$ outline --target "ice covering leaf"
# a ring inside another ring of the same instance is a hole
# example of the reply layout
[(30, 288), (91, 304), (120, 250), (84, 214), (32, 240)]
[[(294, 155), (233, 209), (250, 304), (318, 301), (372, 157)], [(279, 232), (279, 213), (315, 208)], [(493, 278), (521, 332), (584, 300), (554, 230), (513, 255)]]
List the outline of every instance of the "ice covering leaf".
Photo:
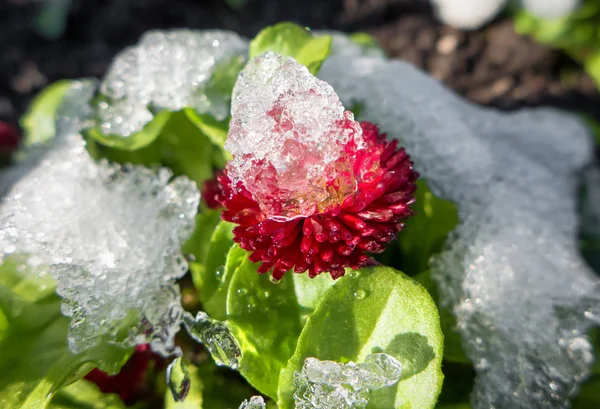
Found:
[(102, 82), (99, 96), (94, 101), (96, 126), (90, 135), (102, 142), (121, 149), (136, 149), (152, 142), (164, 124), (169, 113), (187, 108), (200, 115), (207, 114), (221, 122), (228, 117), (231, 94), (228, 88), (236, 74), (234, 68), (239, 68), (247, 51), (247, 41), (232, 32), (216, 30), (199, 31), (181, 30), (147, 32), (141, 39), (138, 45), (125, 50), (117, 56)]
[(388, 267), (375, 267), (348, 274), (327, 291), (302, 331), (296, 350), (280, 377), (278, 403), (282, 409), (294, 408), (293, 396), (295, 389), (293, 380), (295, 372), (300, 372), (307, 357), (340, 362), (362, 362), (372, 353), (383, 352), (392, 356), (402, 364), (402, 375), (396, 387), (371, 392), (369, 408), (433, 408), (440, 390), (443, 377), (440, 369), (443, 352), (443, 335), (440, 328), (437, 310), (433, 301), (425, 289), (408, 277)]
[(294, 283), (292, 277), (286, 277), (276, 285), (271, 282), (268, 275), (260, 275), (257, 271), (258, 264), (252, 263), (246, 256), (238, 269), (234, 272), (229, 288), (227, 299), (227, 322), (233, 334), (238, 341), (242, 351), (239, 370), (249, 383), (265, 395), (276, 398), (280, 371), (284, 368), (288, 360), (292, 355), (301, 330), (300, 311), (294, 292)]
[(250, 43), (249, 56), (252, 58), (257, 57), (266, 52), (274, 52), (287, 57), (292, 57), (299, 63), (305, 66), (314, 76), (318, 72), (322, 63), (330, 53), (332, 41), (331, 37), (325, 35), (315, 36), (307, 29), (296, 24), (287, 22), (283, 22), (263, 29)]
[(179, 289), (173, 282), (187, 271), (187, 265), (179, 249), (191, 232), (199, 200), (196, 185), (185, 178), (171, 179), (171, 173), (165, 169), (155, 172), (142, 167), (113, 165), (103, 162), (95, 163), (86, 152), (81, 136), (67, 128), (49, 144), (29, 155), (19, 166), (3, 171), (0, 178), (0, 258), (13, 253), (30, 254), (28, 262), (32, 266), (47, 265), (49, 273), (58, 281), (57, 293), (63, 298), (62, 313), (72, 318), (69, 334), (70, 348), (77, 353), (95, 347), (108, 340), (125, 347), (150, 342), (153, 349), (164, 354), (173, 351), (173, 337), (179, 329), (179, 320), (182, 312)]
[(6, 258), (0, 266), (0, 353), (0, 406), (4, 409), (41, 409), (46, 407), (52, 397), (60, 388), (81, 378), (91, 369), (98, 364), (113, 372), (117, 371), (127, 358), (131, 351), (106, 344), (86, 350), (84, 353), (76, 354), (70, 351), (67, 338), (70, 320), (60, 314), (61, 299), (55, 295), (55, 283), (49, 274), (46, 267), (41, 266), (33, 270), (24, 261), (27, 257), (14, 255)]
[(528, 110), (506, 113), (474, 106), (462, 100), (437, 82), (406, 63), (374, 58), (349, 58), (340, 55), (329, 57), (319, 75), (333, 86), (344, 103), (356, 100), (364, 102), (363, 118), (377, 124), (392, 137), (400, 140), (410, 154), (416, 169), (426, 179), (435, 196), (456, 202), (461, 222), (450, 238), (449, 246), (432, 265), (431, 274), (438, 287), (441, 306), (455, 313), (467, 356), (474, 362), (477, 374), (472, 400), (474, 408), (502, 407), (521, 408), (540, 407), (563, 408), (579, 383), (586, 378), (594, 356), (585, 332), (600, 320), (600, 281), (588, 268), (579, 254), (577, 237), (578, 225), (576, 194), (580, 169), (592, 159), (592, 142), (586, 128), (575, 117), (549, 109)]

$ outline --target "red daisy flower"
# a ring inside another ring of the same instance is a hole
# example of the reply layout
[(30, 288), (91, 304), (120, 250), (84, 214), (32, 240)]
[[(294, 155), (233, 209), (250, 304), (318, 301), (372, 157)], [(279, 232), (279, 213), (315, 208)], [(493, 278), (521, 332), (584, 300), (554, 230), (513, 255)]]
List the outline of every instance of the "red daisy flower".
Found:
[(130, 406), (139, 401), (147, 393), (148, 373), (151, 368), (158, 369), (164, 367), (164, 359), (151, 351), (150, 345), (137, 345), (134, 352), (127, 362), (116, 375), (110, 375), (96, 368), (89, 372), (84, 378), (96, 384), (103, 393), (111, 393), (118, 394), (126, 405)]
[(18, 146), (21, 138), (20, 132), (13, 126), (5, 122), (0, 121), (0, 155), (4, 155), (12, 153)]
[[(311, 278), (328, 271), (334, 279), (343, 276), (346, 267), (357, 269), (365, 266), (368, 259), (367, 253), (382, 253), (389, 242), (395, 239), (397, 234), (405, 225), (401, 222), (413, 213), (410, 206), (414, 201), (414, 193), (418, 176), (408, 155), (403, 148), (398, 148), (397, 141), (386, 141), (386, 134), (381, 134), (377, 126), (364, 121), (361, 125), (366, 148), (358, 150), (351, 146), (353, 162), (351, 166), (356, 187), (351, 194), (341, 198), (339, 202), (333, 201), (324, 206), (317, 204), (313, 214), (284, 220), (267, 216), (241, 181), (234, 186), (226, 171), (217, 177), (221, 189), (216, 190), (212, 184), (207, 190), (210, 202), (218, 202), (225, 207), (221, 218), (238, 225), (233, 231), (235, 242), (251, 253), (250, 261), (263, 263), (258, 270), (261, 274), (272, 271), (272, 277), (279, 281), (287, 270), (292, 270), (299, 273), (307, 271)], [(329, 186), (337, 186), (340, 181), (330, 181)]]

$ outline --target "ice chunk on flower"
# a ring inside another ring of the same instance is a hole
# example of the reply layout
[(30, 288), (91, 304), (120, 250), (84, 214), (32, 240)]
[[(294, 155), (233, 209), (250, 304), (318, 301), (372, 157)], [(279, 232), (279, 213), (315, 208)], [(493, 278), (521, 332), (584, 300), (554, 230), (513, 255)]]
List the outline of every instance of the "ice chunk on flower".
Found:
[(262, 396), (253, 396), (250, 400), (246, 400), (240, 405), (239, 409), (266, 409), (266, 405)]
[(62, 312), (72, 318), (69, 336), (71, 349), (77, 353), (105, 341), (131, 346), (150, 342), (155, 351), (165, 354), (173, 350), (173, 337), (178, 330), (182, 312), (179, 290), (174, 281), (186, 272), (187, 266), (179, 248), (193, 229), (199, 197), (195, 184), (182, 177), (174, 179), (168, 170), (162, 169), (158, 173), (142, 167), (113, 165), (103, 161), (96, 163), (88, 155), (81, 135), (66, 132), (27, 156), (21, 164), (0, 173), (0, 262), (8, 253), (30, 254), (29, 263), (33, 265), (46, 265), (58, 283), (57, 292), (63, 299)]
[(352, 362), (343, 364), (332, 361), (323, 361), (310, 357), (306, 359), (302, 371), (294, 373), (294, 383), (296, 390), (294, 397), (297, 409), (365, 409), (368, 403), (370, 390), (376, 390), (393, 385), (400, 379), (402, 368), (401, 363), (391, 356), (384, 353), (378, 353), (367, 356), (364, 363), (358, 365)]
[(362, 101), (365, 120), (376, 122), (393, 137), (400, 139), (415, 162), (415, 168), (426, 178), (434, 193), (457, 204), (461, 222), (449, 240), (448, 247), (431, 266), (432, 276), (438, 285), (442, 307), (454, 311), (467, 355), (476, 365), (477, 377), (472, 399), (475, 408), (529, 408), (533, 407), (564, 408), (588, 373), (593, 357), (586, 333), (598, 320), (600, 304), (600, 281), (583, 262), (578, 250), (577, 184), (579, 171), (592, 158), (592, 146), (587, 130), (572, 116), (550, 109), (526, 110), (513, 113), (504, 113), (471, 105), (408, 64), (376, 58), (349, 58), (339, 55), (325, 61), (319, 76), (331, 84), (344, 102)]
[(363, 145), (362, 131), (351, 112), (345, 110), (331, 86), (311, 75), (308, 70), (293, 59), (269, 52), (250, 61), (240, 75), (233, 91), (232, 116), (226, 147), (234, 157), (228, 166), (228, 174), (235, 185), (240, 181), (252, 195), (266, 215), (290, 218), (300, 215), (308, 216), (315, 212), (317, 206), (329, 206), (337, 204), (355, 190), (356, 184), (350, 174), (351, 161), (344, 161), (350, 152)]
[(215, 67), (233, 57), (247, 55), (247, 41), (231, 31), (211, 30), (198, 32), (187, 30), (172, 30), (168, 31), (152, 31), (145, 34), (137, 46), (126, 49), (117, 56), (102, 83), (100, 92), (109, 99), (99, 103), (97, 113), (103, 133), (126, 137), (141, 130), (153, 117), (153, 111), (165, 109), (174, 110), (190, 107), (201, 113), (209, 113), (219, 121), (228, 117), (229, 109), (228, 95), (222, 99), (208, 98), (204, 88), (208, 82)]

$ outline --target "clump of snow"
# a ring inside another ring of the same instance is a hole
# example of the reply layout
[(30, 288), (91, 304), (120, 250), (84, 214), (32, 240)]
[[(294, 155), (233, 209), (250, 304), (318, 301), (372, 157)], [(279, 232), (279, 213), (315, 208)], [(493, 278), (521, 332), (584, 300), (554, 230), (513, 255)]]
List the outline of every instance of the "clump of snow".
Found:
[(86, 151), (82, 137), (76, 133), (83, 120), (76, 119), (87, 111), (83, 107), (90, 93), (85, 85), (77, 84), (70, 95), (77, 100), (67, 100), (65, 106), (76, 107), (76, 113), (62, 110), (61, 133), (51, 141), (33, 151), (18, 165), (0, 173), (0, 261), (6, 256), (19, 253), (29, 255), (29, 265), (46, 265), (58, 284), (57, 292), (63, 299), (62, 312), (73, 319), (69, 334), (70, 348), (77, 353), (106, 341), (127, 346), (150, 343), (155, 351), (165, 354), (172, 352), (174, 335), (179, 329), (182, 310), (178, 286), (173, 282), (187, 271), (187, 265), (179, 249), (193, 229), (199, 198), (195, 184), (184, 177), (172, 179), (172, 174), (166, 168), (156, 172), (142, 167), (95, 162)]
[(349, 111), (345, 110), (331, 86), (311, 75), (307, 69), (292, 58), (269, 52), (251, 60), (240, 74), (233, 92), (232, 119), (225, 147), (232, 153), (233, 159), (228, 166), (229, 175), (235, 183), (242, 182), (267, 215), (290, 218), (300, 215), (311, 215), (317, 205), (338, 201), (355, 189), (355, 183), (347, 183), (346, 187), (332, 189), (328, 182), (341, 177), (344, 172), (348, 173), (349, 169), (337, 166), (339, 160), (343, 158), (348, 144), (363, 146), (362, 130)]
[(179, 30), (151, 31), (143, 36), (138, 45), (125, 50), (117, 56), (102, 83), (100, 89), (102, 95), (108, 99), (98, 103), (97, 112), (100, 127), (103, 133), (126, 137), (141, 130), (153, 117), (153, 112), (165, 109), (174, 110), (190, 107), (201, 113), (209, 113), (218, 120), (224, 120), (229, 114), (229, 103), (228, 96), (210, 100), (205, 93), (205, 88), (215, 68), (221, 63), (227, 63), (228, 58), (247, 55), (248, 44), (246, 40), (232, 32), (217, 30), (201, 31)]
[(462, 100), (433, 79), (406, 63), (378, 58), (349, 58), (338, 54), (324, 63), (319, 76), (332, 85), (344, 103), (359, 101), (365, 104), (361, 119), (372, 121), (407, 148), (419, 173), (426, 178), (434, 193), (457, 204), (461, 223), (448, 239), (447, 248), (431, 265), (431, 275), (438, 285), (442, 307), (454, 311), (467, 355), (475, 364), (477, 376), (471, 402), (475, 408), (564, 408), (588, 373), (594, 356), (586, 332), (600, 321), (600, 279), (592, 273), (582, 259), (578, 247), (577, 189), (579, 172), (592, 158), (592, 144), (587, 129), (573, 116), (551, 109), (524, 110), (510, 114), (479, 107)]
[(345, 364), (329, 361), (323, 361), (310, 357), (306, 359), (301, 372), (294, 372), (294, 383), (296, 390), (294, 397), (296, 409), (365, 409), (369, 401), (369, 390), (376, 390), (393, 385), (399, 381), (402, 371), (402, 364), (393, 357), (384, 353), (378, 353), (367, 356), (364, 362), (358, 365), (353, 362)]

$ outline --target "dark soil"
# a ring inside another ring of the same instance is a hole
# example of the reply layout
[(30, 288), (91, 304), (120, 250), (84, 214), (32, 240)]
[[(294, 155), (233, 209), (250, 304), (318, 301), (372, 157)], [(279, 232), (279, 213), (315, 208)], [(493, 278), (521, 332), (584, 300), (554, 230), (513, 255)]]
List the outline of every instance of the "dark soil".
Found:
[(575, 64), (558, 51), (551, 50), (515, 33), (510, 20), (500, 19), (482, 30), (468, 33), (439, 24), (432, 15), (425, 0), (249, 0), (241, 10), (235, 11), (222, 0), (74, 0), (65, 33), (56, 40), (45, 39), (36, 33), (32, 23), (39, 1), (27, 0), (0, 0), (0, 119), (16, 123), (33, 96), (48, 83), (62, 78), (102, 77), (115, 54), (128, 45), (135, 43), (142, 33), (150, 29), (181, 27), (230, 29), (250, 37), (267, 25), (284, 20), (293, 21), (317, 29), (327, 28), (349, 31), (367, 31), (378, 38), (389, 55), (407, 60), (426, 70), (465, 97), (478, 103), (508, 109), (534, 105), (550, 105), (586, 113), (600, 120), (600, 95), (591, 79)]

